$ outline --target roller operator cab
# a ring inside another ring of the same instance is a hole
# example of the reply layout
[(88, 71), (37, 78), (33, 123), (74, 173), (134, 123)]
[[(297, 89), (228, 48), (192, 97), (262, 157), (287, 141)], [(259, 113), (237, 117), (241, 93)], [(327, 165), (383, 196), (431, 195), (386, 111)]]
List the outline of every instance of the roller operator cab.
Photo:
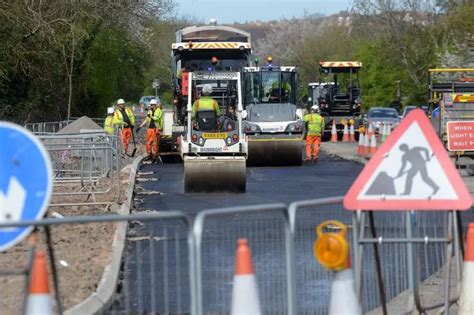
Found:
[[(187, 124), (186, 131), (181, 142), (181, 154), (184, 164), (184, 192), (211, 192), (218, 191), (245, 192), (246, 186), (246, 172), (247, 142), (242, 127), (242, 105), (241, 78), (239, 72), (199, 71), (189, 73), (187, 113)], [(209, 84), (212, 88), (211, 98), (214, 108), (204, 110), (198, 107), (196, 100), (200, 99), (203, 87)], [(219, 107), (220, 115), (216, 113), (217, 106)], [(193, 105), (196, 101), (196, 105), (193, 113)]]
[(251, 37), (249, 33), (232, 27), (220, 25), (208, 25), (204, 26), (190, 26), (176, 32), (176, 42), (172, 44), (172, 61), (174, 97), (175, 120), (177, 124), (186, 125), (186, 106), (188, 98), (187, 90), (188, 78), (188, 73), (195, 71), (231, 71), (235, 72), (240, 71), (244, 67), (250, 65), (251, 45)]
[(302, 119), (302, 110), (297, 107), (296, 97), (297, 85), (297, 71), (296, 67), (273, 66), (269, 65), (264, 67), (246, 67), (242, 69), (244, 85), (244, 110), (243, 115), (244, 121), (243, 126), (249, 142), (249, 152), (248, 165), (302, 165), (302, 142), (304, 127)]

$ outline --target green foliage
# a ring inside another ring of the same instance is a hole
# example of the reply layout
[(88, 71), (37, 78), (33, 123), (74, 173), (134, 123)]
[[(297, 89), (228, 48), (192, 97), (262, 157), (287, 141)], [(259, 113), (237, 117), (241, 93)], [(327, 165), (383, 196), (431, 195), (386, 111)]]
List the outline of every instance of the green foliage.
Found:
[(100, 117), (104, 113), (106, 108), (112, 102), (120, 98), (137, 103), (143, 90), (143, 74), (146, 68), (146, 52), (144, 47), (141, 47), (140, 43), (133, 41), (123, 29), (111, 27), (103, 30), (97, 34), (90, 48), (84, 64), (84, 70), (80, 80), (84, 82), (84, 95), (82, 103), (97, 109), (92, 112)]

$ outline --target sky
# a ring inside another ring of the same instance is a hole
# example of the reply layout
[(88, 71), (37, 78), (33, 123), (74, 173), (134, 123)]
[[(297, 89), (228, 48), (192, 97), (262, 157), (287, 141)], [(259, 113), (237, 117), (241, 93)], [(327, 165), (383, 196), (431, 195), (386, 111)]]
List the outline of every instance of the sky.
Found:
[(175, 0), (179, 4), (178, 15), (197, 18), (199, 21), (206, 22), (212, 18), (217, 19), (218, 23), (227, 23), (253, 21), (259, 20), (264, 21), (274, 20), (282, 18), (302, 17), (305, 14), (321, 13), (325, 15), (329, 15), (350, 8), (351, 0), (251, 0)]

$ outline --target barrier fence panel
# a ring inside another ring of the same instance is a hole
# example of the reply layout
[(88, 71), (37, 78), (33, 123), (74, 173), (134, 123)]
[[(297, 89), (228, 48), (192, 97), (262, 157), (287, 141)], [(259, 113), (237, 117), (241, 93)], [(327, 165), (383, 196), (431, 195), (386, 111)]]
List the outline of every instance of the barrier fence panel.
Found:
[[(108, 204), (119, 201), (120, 195), (120, 159), (117, 155), (116, 148), (117, 137), (113, 136), (107, 136), (103, 133), (82, 133), (78, 134), (67, 134), (63, 135), (53, 134), (46, 134), (38, 135), (49, 154), (52, 161), (54, 186), (53, 193), (52, 205), (60, 206), (69, 205), (77, 205)], [(71, 196), (76, 197), (74, 201), (65, 203), (61, 200), (60, 196)]]
[(189, 241), (189, 224), (185, 216), (180, 218), (155, 221), (130, 221), (128, 230), (126, 247), (123, 256), (124, 261), (121, 279), (115, 301), (110, 310), (110, 314), (136, 313), (143, 314), (191, 314), (191, 281), (189, 258), (191, 260), (188, 249)]
[[(113, 237), (120, 226), (128, 229), (128, 242), (125, 249), (122, 277), (117, 286), (116, 300), (122, 300), (127, 303), (113, 306), (111, 313), (150, 313), (155, 314), (190, 313), (191, 303), (191, 281), (194, 269), (192, 261), (193, 255), (188, 255), (188, 248), (192, 243), (188, 219), (182, 212), (170, 211), (165, 213), (158, 212), (123, 216), (119, 215), (70, 217), (58, 219), (46, 219), (39, 221), (27, 221), (19, 223), (0, 224), (0, 228), (16, 228), (20, 226), (35, 226), (39, 228), (37, 247), (46, 249), (46, 239), (43, 230), (46, 226), (51, 233), (51, 241), (54, 252), (57, 273), (56, 282), (60, 296), (60, 303), (55, 303), (55, 311), (58, 312), (58, 305), (63, 305), (63, 309), (67, 309), (87, 298), (98, 283), (106, 267), (111, 269), (113, 254), (113, 249), (116, 245)], [(19, 270), (17, 276), (11, 276), (12, 267), (21, 267), (20, 262), (25, 262), (26, 269), (30, 246), (26, 241), (0, 254), (0, 280), (2, 284), (0, 307), (2, 314), (16, 314), (23, 306), (26, 287), (25, 274), (27, 270)], [(166, 268), (179, 263), (184, 268), (173, 274), (168, 273)], [(117, 256), (116, 266), (120, 266), (120, 256)], [(53, 298), (55, 285), (51, 286)], [(50, 283), (54, 279), (50, 274)], [(48, 265), (51, 260), (48, 254)]]
[(231, 307), (231, 300), (232, 286), (235, 267), (235, 255), (237, 239), (247, 237), (252, 254), (262, 309), (265, 314), (288, 314), (287, 279), (287, 269), (286, 258), (289, 254), (286, 244), (286, 237), (288, 233), (288, 227), (286, 215), (286, 207), (280, 204), (247, 207), (207, 210), (199, 213), (196, 218), (193, 229), (196, 243), (196, 285), (198, 314), (221, 314), (228, 313)]

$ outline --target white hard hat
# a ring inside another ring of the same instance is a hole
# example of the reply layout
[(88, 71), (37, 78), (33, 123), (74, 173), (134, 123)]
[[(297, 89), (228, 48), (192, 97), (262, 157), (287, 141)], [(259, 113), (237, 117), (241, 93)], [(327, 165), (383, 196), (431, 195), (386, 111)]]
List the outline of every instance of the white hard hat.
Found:
[(318, 105), (314, 105), (310, 108), (315, 111), (319, 111), (319, 106)]
[(156, 99), (151, 99), (149, 104), (152, 105), (157, 105), (158, 103)]
[(108, 107), (107, 110), (107, 114), (113, 114), (114, 112), (114, 108), (112, 107)]
[(205, 94), (211, 94), (213, 90), (212, 86), (209, 84), (205, 84), (202, 89), (202, 93)]
[(119, 105), (125, 104), (125, 103), (124, 99), (119, 99), (117, 102), (118, 106)]

